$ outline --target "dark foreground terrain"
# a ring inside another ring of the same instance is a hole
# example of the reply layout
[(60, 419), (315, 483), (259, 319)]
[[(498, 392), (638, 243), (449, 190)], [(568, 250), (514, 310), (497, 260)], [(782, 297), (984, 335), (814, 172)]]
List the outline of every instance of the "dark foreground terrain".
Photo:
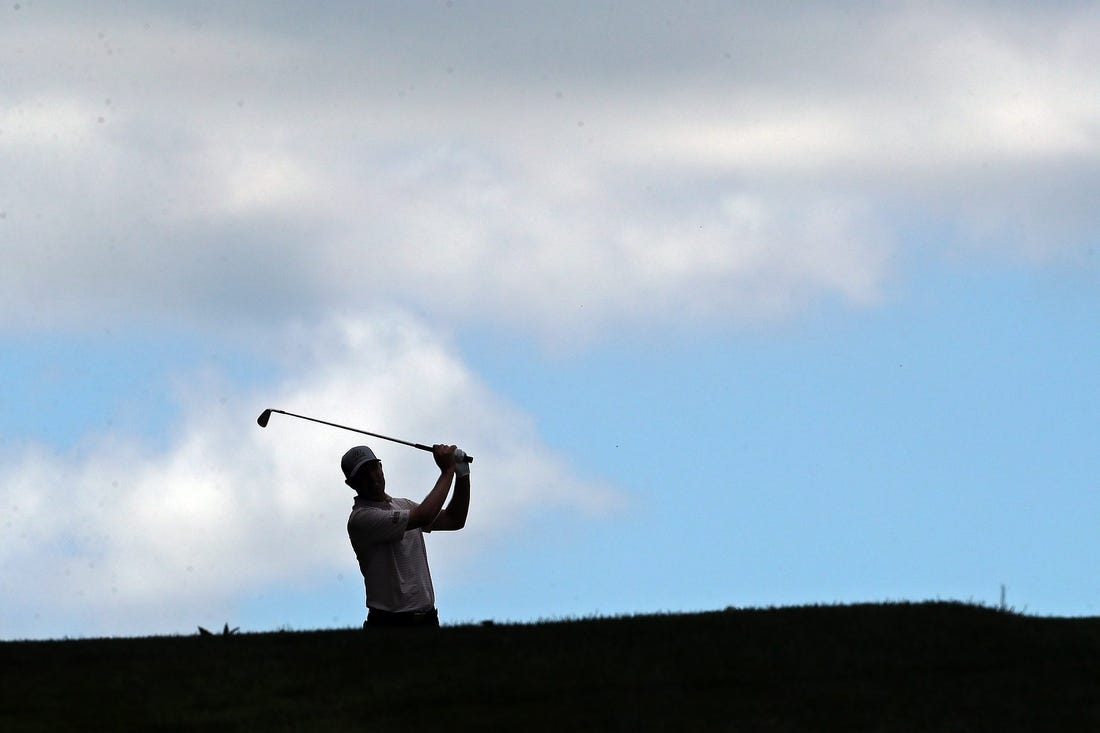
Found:
[(451, 627), (429, 632), (353, 630), (131, 639), (0, 643), (0, 731), (115, 730), (370, 730), (521, 730), (574, 732), (591, 730), (936, 731), (1100, 731), (1100, 619), (1041, 619), (962, 604), (929, 603), (790, 608), (574, 621), (515, 626)]

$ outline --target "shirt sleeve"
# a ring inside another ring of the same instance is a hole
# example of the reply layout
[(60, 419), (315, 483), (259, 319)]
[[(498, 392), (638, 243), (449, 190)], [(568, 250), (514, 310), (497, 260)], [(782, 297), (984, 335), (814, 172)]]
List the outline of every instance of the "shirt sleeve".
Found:
[(380, 544), (396, 542), (402, 539), (408, 524), (409, 510), (398, 508), (364, 508), (354, 513), (349, 522), (348, 526), (349, 534), (355, 539), (361, 542), (371, 544)]

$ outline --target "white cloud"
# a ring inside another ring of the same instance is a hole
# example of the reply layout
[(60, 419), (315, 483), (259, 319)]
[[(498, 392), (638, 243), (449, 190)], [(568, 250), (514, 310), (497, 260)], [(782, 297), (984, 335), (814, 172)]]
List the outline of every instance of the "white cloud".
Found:
[[(155, 5), (119, 16), (29, 11), (0, 33), (10, 79), (0, 124), (2, 230), (9, 258), (0, 281), (6, 328), (54, 327), (134, 318), (285, 324), (289, 316), (403, 303), (457, 326), (477, 320), (560, 340), (617, 329), (749, 321), (787, 316), (824, 297), (860, 306), (876, 302), (893, 272), (897, 212), (991, 235), (991, 253), (1061, 251), (1095, 232), (1090, 210), (1098, 155), (1098, 60), (1087, 29), (1100, 25), (1098, 15), (1082, 5), (994, 14), (964, 3), (854, 8), (850, 14), (705, 3), (690, 12), (655, 3), (625, 17), (608, 7), (592, 10), (561, 54), (554, 24), (504, 12), (483, 42), (475, 9), (412, 8), (360, 17), (342, 7), (291, 22), (291, 10), (237, 17), (175, 14)], [(760, 218), (749, 231), (728, 202), (750, 202)], [(1085, 184), (1061, 192), (1059, 179)]]
[(467, 529), (447, 542), (448, 552), (432, 556), (436, 573), (455, 573), (519, 530), (534, 509), (562, 503), (598, 516), (624, 500), (617, 490), (576, 476), (542, 443), (529, 418), (497, 398), (466, 369), (439, 335), (409, 316), (391, 315), (306, 325), (279, 345), (290, 371), (284, 384), (270, 393), (225, 397), (233, 388), (214, 375), (201, 375), (179, 391), (185, 414), (174, 430), (179, 440), (159, 448), (140, 447), (121, 436), (105, 438), (76, 452), (62, 454), (35, 447), (7, 455), (0, 477), (0, 510), (6, 521), (0, 537), (1, 636), (189, 632), (201, 620), (230, 616), (237, 603), (271, 584), (288, 587), (342, 574), (356, 588), (359, 581), (344, 526), (353, 493), (343, 484), (338, 462), (345, 449), (362, 441), (373, 445), (386, 464), (390, 493), (423, 499), (437, 475), (429, 453), (276, 414), (265, 431), (254, 423), (261, 409), (274, 407), (401, 438), (427, 442), (455, 441), (475, 455), (472, 510)]

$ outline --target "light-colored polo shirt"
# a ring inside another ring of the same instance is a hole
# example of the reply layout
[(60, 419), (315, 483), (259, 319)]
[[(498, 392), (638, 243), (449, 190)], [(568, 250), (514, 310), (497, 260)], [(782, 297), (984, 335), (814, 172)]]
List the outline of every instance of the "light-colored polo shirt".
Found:
[(435, 607), (435, 600), (422, 529), (406, 530), (410, 510), (419, 505), (410, 499), (394, 498), (387, 502), (369, 501), (356, 497), (348, 522), (348, 532), (364, 581), (367, 607), (390, 612), (416, 611)]

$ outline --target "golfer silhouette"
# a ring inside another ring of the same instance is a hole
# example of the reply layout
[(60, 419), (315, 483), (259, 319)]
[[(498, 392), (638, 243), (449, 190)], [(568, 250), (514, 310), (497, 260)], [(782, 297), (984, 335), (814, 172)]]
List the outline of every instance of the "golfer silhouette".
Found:
[[(441, 473), (422, 503), (386, 494), (386, 480), (381, 461), (369, 447), (361, 445), (347, 451), (340, 462), (347, 484), (357, 492), (347, 525), (348, 534), (364, 580), (367, 614), (363, 627), (439, 627), (438, 615), (423, 533), (437, 531), (457, 531), (465, 526), (470, 501), (470, 465), (464, 453), (453, 445), (435, 444), (431, 452)], [(455, 488), (450, 502), (443, 508), (453, 483)]]

